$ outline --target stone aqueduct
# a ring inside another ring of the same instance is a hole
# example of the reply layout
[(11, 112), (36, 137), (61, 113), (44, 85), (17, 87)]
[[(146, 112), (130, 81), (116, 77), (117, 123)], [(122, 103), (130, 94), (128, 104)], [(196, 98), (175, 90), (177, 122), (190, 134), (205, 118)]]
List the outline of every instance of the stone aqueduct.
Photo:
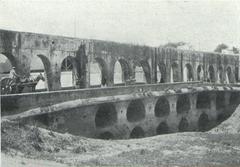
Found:
[(155, 84), (102, 88), (81, 89), (56, 91), (33, 93), (26, 93), (15, 95), (4, 95), (1, 97), (2, 105), (2, 117), (10, 119), (19, 119), (24, 123), (36, 125), (60, 132), (67, 133), (89, 137), (108, 139), (123, 139), (145, 137), (160, 134), (189, 131), (206, 131), (217, 125), (229, 117), (240, 103), (240, 88), (237, 86), (228, 86), (220, 84), (215, 85), (196, 82), (188, 83)]
[[(9, 118), (15, 116), (25, 122), (36, 124), (58, 131), (91, 137), (104, 138), (134, 138), (181, 131), (206, 130), (216, 125), (229, 116), (240, 103), (240, 87), (233, 83), (239, 80), (239, 57), (235, 55), (229, 55), (214, 53), (186, 51), (167, 48), (157, 48), (93, 40), (84, 40), (73, 38), (0, 30), (0, 53), (5, 55), (21, 74), (30, 75), (30, 64), (37, 56), (43, 61), (48, 91), (13, 95), (1, 95), (1, 113), (3, 117)], [(114, 65), (118, 60), (121, 64), (123, 77), (125, 81), (135, 76), (135, 67), (141, 66), (145, 75), (147, 84), (142, 84), (119, 86), (114, 86)], [(76, 75), (75, 84), (76, 88), (86, 88), (84, 89), (61, 90), (61, 64), (65, 58), (71, 59)], [(107, 87), (103, 88), (90, 88), (90, 62), (98, 62), (101, 69), (102, 82), (106, 83)], [(161, 74), (161, 84), (157, 83), (159, 70)], [(228, 80), (231, 84), (224, 84)], [(183, 81), (193, 81), (188, 83)], [(208, 83), (200, 81), (208, 81)]]
[[(216, 53), (189, 51), (178, 50), (169, 48), (155, 48), (146, 46), (142, 46), (95, 40), (88, 40), (73, 38), (48, 35), (0, 30), (0, 53), (6, 56), (10, 61), (12, 65), (16, 67), (20, 74), (28, 76), (30, 75), (30, 63), (39, 57), (42, 61), (47, 79), (47, 88), (49, 91), (62, 89), (60, 80), (61, 74), (61, 66), (64, 59), (67, 58), (72, 62), (73, 68), (75, 75), (75, 87), (86, 88), (90, 87), (90, 62), (97, 62), (100, 66), (103, 85), (114, 86), (114, 66), (117, 61), (121, 64), (123, 79), (124, 81), (135, 77), (135, 69), (138, 65), (143, 69), (147, 83), (156, 83), (158, 79), (158, 70), (161, 74), (161, 82), (180, 82), (189, 80), (194, 81), (208, 81), (222, 83), (228, 78), (229, 82), (232, 83), (239, 79), (239, 56), (233, 55), (228, 55)], [(183, 72), (186, 68), (187, 72)]]
[(230, 116), (240, 102), (240, 92), (224, 91), (213, 91), (205, 89), (206, 90), (193, 93), (191, 92), (179, 94), (158, 96), (159, 97), (147, 97), (140, 99), (136, 99), (125, 101), (120, 101), (112, 103), (106, 103), (72, 109), (69, 111), (65, 110), (52, 114), (45, 115), (44, 117), (36, 116), (27, 121), (33, 124), (37, 124), (40, 126), (51, 127), (51, 129), (64, 133), (68, 132), (72, 134), (96, 138), (111, 139), (120, 139), (137, 138), (157, 135), (177, 132), (196, 131), (205, 131), (210, 129), (217, 125)]

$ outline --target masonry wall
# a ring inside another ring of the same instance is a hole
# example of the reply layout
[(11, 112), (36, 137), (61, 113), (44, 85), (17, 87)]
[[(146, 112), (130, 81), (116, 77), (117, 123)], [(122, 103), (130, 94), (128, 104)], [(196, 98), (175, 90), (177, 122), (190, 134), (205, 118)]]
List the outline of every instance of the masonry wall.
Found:
[[(76, 108), (70, 110), (66, 110), (46, 115), (38, 116), (25, 120), (25, 121), (49, 128), (63, 133), (67, 132), (72, 134), (85, 136), (88, 137), (110, 139), (120, 139), (137, 138), (169, 133), (189, 131), (205, 131), (210, 129), (229, 117), (235, 109), (240, 103), (240, 92), (222, 91), (203, 91), (196, 93), (187, 93), (172, 95), (167, 95), (156, 97), (137, 99), (129, 101), (125, 101), (110, 103), (105, 103), (97, 105)], [(169, 106), (168, 107), (163, 103), (157, 103), (163, 99), (167, 100)], [(162, 113), (156, 113), (158, 109), (155, 108), (159, 105)], [(130, 108), (132, 104), (134, 107)], [(143, 108), (140, 107), (142, 104)], [(132, 111), (133, 115), (130, 114)]]
[[(178, 65), (177, 66), (177, 71), (178, 73), (176, 79), (178, 81), (183, 81), (184, 69), (187, 64), (191, 65), (193, 76), (192, 80), (196, 81), (199, 80), (197, 76), (198, 74), (198, 67), (201, 67), (203, 71), (203, 76), (202, 81), (207, 81), (207, 80), (209, 76), (209, 70), (210, 66), (212, 66), (214, 71), (214, 78), (215, 78), (213, 82), (219, 82), (224, 83), (222, 82), (226, 80), (226, 72), (229, 67), (231, 70), (231, 81), (229, 82), (236, 82), (236, 81), (239, 77), (234, 75), (237, 73), (239, 75), (238, 71), (239, 69), (239, 56), (235, 55), (236, 56), (231, 56), (226, 54), (206, 52), (197, 51), (179, 50), (171, 48), (157, 48), (156, 50), (155, 48), (155, 53), (157, 61), (156, 68), (165, 68), (167, 77), (165, 81), (170, 82), (170, 78), (171, 76), (170, 72), (173, 67), (174, 64)], [(223, 76), (222, 81), (219, 81), (218, 76), (221, 71)]]
[(114, 101), (114, 96), (121, 95), (127, 95), (146, 92), (157, 91), (161, 91), (169, 87), (176, 89), (180, 89), (187, 86), (195, 86), (202, 84), (198, 82), (194, 82), (190, 84), (188, 83), (181, 83), (163, 84), (141, 85), (137, 85), (125, 87), (126, 86), (118, 87), (97, 88), (87, 89), (64, 90), (60, 91), (43, 92), (33, 93), (28, 93), (8, 95), (1, 95), (1, 112), (2, 116), (7, 115), (16, 114), (21, 112), (39, 107), (43, 110), (49, 110), (48, 106), (63, 102), (80, 99), (85, 99), (110, 96)]
[(187, 64), (191, 65), (193, 76), (191, 80), (196, 81), (198, 73), (197, 72), (199, 65), (202, 66), (204, 73), (202, 80), (207, 81), (209, 78), (209, 70), (212, 66), (214, 73), (214, 79), (210, 82), (217, 82), (219, 73), (222, 68), (223, 74), (222, 82), (226, 80), (225, 75), (226, 71), (230, 68), (231, 82), (234, 83), (239, 77), (239, 73), (235, 72), (239, 70), (239, 56), (205, 52), (189, 51), (180, 50), (169, 48), (155, 48), (147, 46), (143, 46), (96, 40), (90, 40), (57, 36), (23, 32), (0, 30), (0, 53), (6, 56), (21, 75), (29, 76), (31, 62), (40, 58), (44, 65), (45, 75), (47, 82), (47, 89), (50, 91), (62, 89), (60, 80), (61, 74), (61, 64), (65, 58), (70, 57), (72, 63), (77, 76), (74, 88), (86, 88), (90, 87), (90, 63), (97, 62), (102, 69), (101, 74), (106, 83), (107, 86), (113, 86), (114, 70), (115, 63), (119, 61), (126, 76), (126, 80), (136, 77), (134, 69), (138, 66), (142, 67), (147, 81), (147, 83), (157, 83), (157, 70), (160, 65), (164, 75), (163, 82), (170, 82), (172, 77), (171, 70), (174, 71), (174, 82), (179, 82), (183, 81), (184, 73), (184, 69)]

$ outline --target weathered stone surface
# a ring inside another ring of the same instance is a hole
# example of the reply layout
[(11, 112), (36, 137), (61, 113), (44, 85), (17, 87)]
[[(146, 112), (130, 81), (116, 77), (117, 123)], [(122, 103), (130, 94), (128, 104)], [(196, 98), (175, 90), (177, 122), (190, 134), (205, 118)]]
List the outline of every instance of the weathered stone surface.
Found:
[[(36, 59), (40, 58), (43, 64), (47, 81), (47, 89), (51, 91), (61, 89), (60, 77), (61, 73), (61, 65), (64, 59), (69, 57), (73, 65), (76, 76), (75, 87), (82, 88), (90, 87), (90, 63), (98, 63), (101, 68), (102, 78), (102, 83), (110, 86), (114, 85), (114, 76), (113, 72), (115, 63), (119, 61), (123, 70), (125, 82), (131, 78), (135, 78), (135, 73), (134, 69), (138, 66), (142, 67), (144, 72), (147, 83), (157, 83), (158, 77), (157, 68), (161, 73), (161, 82), (169, 82), (192, 81), (202, 80), (206, 81), (223, 83), (226, 79), (226, 73), (228, 74), (229, 82), (233, 83), (239, 79), (239, 56), (205, 52), (178, 50), (170, 48), (156, 48), (145, 46), (126, 44), (96, 40), (89, 40), (49, 35), (23, 32), (0, 30), (0, 53), (8, 57), (12, 65), (16, 66), (17, 70), (21, 75), (30, 76), (30, 65), (32, 61), (36, 61)], [(188, 72), (185, 71), (187, 67)]]
[(192, 132), (161, 135), (147, 138), (126, 140), (99, 140), (65, 134), (61, 134), (43, 129), (29, 126), (22, 126), (17, 123), (2, 120), (1, 124), (2, 162), (3, 165), (9, 167), (22, 165), (23, 166), (33, 166), (37, 164), (44, 166), (82, 166), (86, 165), (93, 166), (175, 166), (239, 166), (240, 147), (239, 122), (240, 106), (231, 117), (220, 125), (211, 131), (203, 133), (199, 132)]
[[(106, 138), (125, 139), (130, 137), (151, 136), (158, 134), (171, 133), (181, 131), (205, 131), (210, 129), (229, 117), (235, 109), (240, 103), (240, 93), (237, 86), (225, 90), (220, 87), (214, 89), (210, 86), (204, 89), (196, 89), (199, 85), (196, 83), (191, 86), (184, 84), (177, 85), (178, 91), (174, 92), (165, 91), (163, 85), (140, 85), (135, 87), (113, 88), (81, 90), (77, 90), (58, 92), (53, 92), (34, 94), (28, 94), (3, 96), (3, 104), (4, 113), (2, 117), (7, 119), (14, 120), (18, 119), (22, 122), (32, 123), (47, 128), (55, 130), (59, 132), (66, 132), (78, 135), (97, 138)], [(9, 98), (18, 99), (18, 102), (24, 102), (28, 98), (32, 98), (32, 103), (17, 103), (10, 105), (5, 101)], [(172, 86), (174, 89), (174, 84), (166, 84), (167, 87)], [(202, 104), (207, 100), (206, 106)], [(20, 109), (15, 109), (17, 105)], [(19, 113), (16, 111), (24, 111)]]

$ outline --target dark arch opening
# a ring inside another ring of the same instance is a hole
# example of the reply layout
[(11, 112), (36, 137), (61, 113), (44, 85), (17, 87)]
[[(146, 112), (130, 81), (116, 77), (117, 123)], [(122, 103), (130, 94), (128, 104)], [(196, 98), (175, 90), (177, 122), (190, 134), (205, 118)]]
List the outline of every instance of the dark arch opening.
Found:
[(198, 65), (197, 72), (197, 79), (198, 81), (203, 80), (203, 69), (202, 65)]
[(160, 74), (160, 77), (159, 75), (159, 74), (157, 74), (160, 78), (159, 81), (161, 83), (165, 83), (167, 80), (167, 75), (166, 68), (165, 64), (161, 63), (159, 63), (158, 66)]
[(109, 103), (105, 103), (107, 104), (101, 104), (99, 107), (95, 117), (95, 123), (96, 127), (102, 128), (110, 126), (116, 123), (117, 121), (117, 113), (114, 105)]
[(221, 65), (218, 70), (218, 76), (220, 83), (223, 83), (224, 81), (223, 76), (224, 78), (224, 74), (223, 67)]
[(184, 82), (193, 81), (194, 80), (193, 75), (193, 69), (191, 65), (190, 64), (186, 64), (184, 70)]
[(130, 138), (141, 138), (145, 137), (145, 135), (144, 130), (140, 127), (138, 126), (136, 127), (132, 130), (130, 134)]
[(230, 100), (229, 104), (232, 105), (239, 105), (240, 103), (240, 93), (238, 92), (232, 92), (230, 96)]
[(161, 134), (165, 134), (169, 133), (169, 128), (166, 122), (161, 122), (158, 126), (156, 130), (156, 132), (158, 135)]
[(228, 67), (226, 71), (229, 82), (229, 83), (233, 83), (233, 79), (234, 81), (233, 76), (232, 72), (231, 67)]
[(215, 82), (215, 73), (214, 68), (211, 64), (209, 67), (208, 74), (209, 72), (209, 82)]
[(145, 109), (144, 105), (141, 100), (134, 100), (133, 102), (132, 100), (127, 109), (127, 120), (130, 122), (136, 122), (144, 119), (145, 117)]
[(239, 82), (239, 67), (235, 67), (235, 76), (236, 82)]
[(72, 71), (73, 69), (73, 62), (72, 64), (73, 58), (70, 57), (72, 56), (69, 56), (67, 57), (62, 61), (61, 66), (61, 70), (64, 71)]
[(197, 99), (196, 108), (198, 109), (211, 108), (211, 100), (209, 95), (208, 92), (200, 92), (199, 94), (198, 92)]
[(216, 109), (221, 109), (225, 108), (225, 92), (217, 92), (216, 95)]
[(179, 114), (188, 112), (190, 109), (190, 100), (188, 96), (189, 95), (183, 94), (185, 95), (181, 95), (178, 97), (177, 104), (177, 113)]
[(206, 131), (210, 129), (209, 123), (210, 123), (208, 116), (206, 113), (202, 113), (199, 118), (198, 123), (198, 125), (199, 131), (203, 131), (202, 132)]
[(182, 118), (179, 124), (178, 128), (180, 132), (188, 131), (189, 124), (187, 119), (186, 118)]
[(109, 79), (107, 73), (107, 65), (105, 61), (101, 58), (95, 58), (95, 59), (97, 62), (101, 71), (101, 85), (105, 86), (108, 85)]
[(179, 73), (178, 69), (178, 65), (175, 61), (171, 66), (171, 82), (178, 82), (179, 80), (178, 73)]
[(155, 116), (157, 117), (161, 117), (169, 115), (170, 111), (170, 106), (168, 100), (164, 97), (160, 97), (157, 102), (155, 108)]
[(107, 140), (114, 139), (114, 135), (110, 132), (104, 132), (100, 134), (98, 138), (101, 139)]

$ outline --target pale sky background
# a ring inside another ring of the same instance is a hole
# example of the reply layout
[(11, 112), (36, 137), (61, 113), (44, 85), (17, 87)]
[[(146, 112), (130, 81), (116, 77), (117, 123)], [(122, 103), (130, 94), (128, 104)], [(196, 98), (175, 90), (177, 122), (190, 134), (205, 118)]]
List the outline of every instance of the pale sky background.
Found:
[(230, 46), (236, 46), (240, 49), (240, 0), (231, 1), (207, 0), (203, 1), (191, 0), (192, 1), (185, 0), (171, 1), (167, 0), (163, 1), (157, 0), (93, 0), (34, 0), (0, 0), (0, 29), (4, 29), (31, 32), (61, 35), (74, 37), (107, 40), (137, 44), (143, 44), (152, 46), (156, 46), (170, 42), (175, 42), (184, 41), (190, 43), (197, 50), (213, 51), (218, 44), (225, 43)]

